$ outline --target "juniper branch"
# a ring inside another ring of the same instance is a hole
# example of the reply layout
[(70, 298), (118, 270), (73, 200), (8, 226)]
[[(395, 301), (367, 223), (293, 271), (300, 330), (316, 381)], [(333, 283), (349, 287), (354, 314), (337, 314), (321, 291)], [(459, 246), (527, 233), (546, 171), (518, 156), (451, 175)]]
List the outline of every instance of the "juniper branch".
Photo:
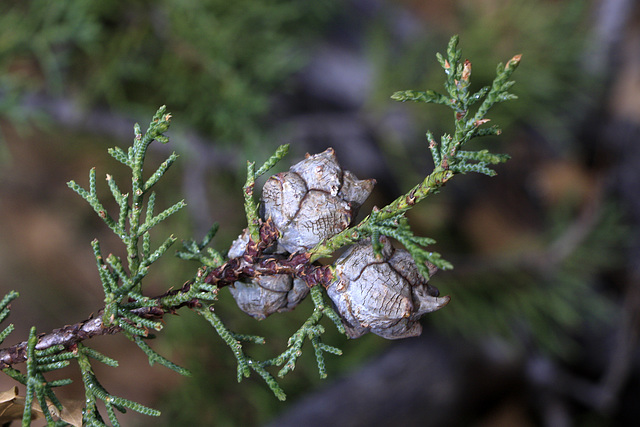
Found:
[[(310, 286), (321, 285), (326, 286), (333, 277), (330, 267), (312, 265), (307, 254), (297, 254), (287, 257), (273, 255), (263, 256), (262, 251), (272, 243), (277, 232), (271, 221), (263, 223), (260, 230), (261, 238), (258, 242), (251, 241), (244, 255), (240, 257), (231, 259), (219, 267), (211, 270), (205, 278), (202, 286), (194, 289), (192, 281), (187, 282), (180, 288), (169, 291), (159, 296), (135, 303), (142, 306), (129, 308), (130, 316), (121, 316), (130, 326), (137, 327), (129, 318), (138, 318), (148, 320), (148, 326), (156, 325), (167, 314), (173, 314), (182, 307), (195, 308), (215, 301), (217, 289), (234, 283), (240, 280), (247, 280), (263, 275), (287, 274), (304, 279)], [(79, 343), (96, 336), (118, 334), (128, 328), (118, 324), (107, 324), (103, 321), (104, 307), (96, 315), (77, 323), (56, 329), (48, 333), (39, 335), (35, 350), (43, 350), (56, 346), (69, 350)], [(27, 361), (27, 341), (0, 350), (0, 370)]]
[[(436, 192), (458, 173), (475, 172), (492, 176), (497, 173), (489, 166), (507, 161), (508, 155), (491, 153), (487, 150), (475, 151), (460, 151), (474, 137), (500, 134), (500, 129), (496, 127), (482, 128), (489, 120), (485, 116), (494, 105), (515, 98), (509, 91), (514, 82), (509, 79), (521, 61), (521, 55), (517, 55), (510, 59), (506, 65), (499, 64), (496, 71), (496, 76), (491, 87), (485, 87), (473, 94), (469, 93), (471, 70), (471, 62), (467, 60), (461, 62), (462, 55), (461, 50), (457, 48), (458, 36), (453, 36), (449, 42), (446, 57), (437, 53), (437, 58), (444, 70), (446, 77), (444, 86), (448, 95), (443, 95), (431, 90), (423, 92), (408, 90), (395, 92), (391, 98), (397, 101), (410, 101), (446, 105), (454, 111), (455, 132), (451, 135), (445, 134), (438, 143), (431, 133), (427, 131), (427, 139), (435, 167), (433, 171), (406, 193), (389, 204), (368, 216), (355, 226), (348, 228), (319, 244), (309, 251), (311, 261), (330, 256), (338, 249), (372, 236), (379, 238), (378, 223), (391, 219), (398, 219), (428, 196)], [(481, 100), (484, 100), (470, 119), (470, 107)]]
[[(108, 153), (132, 170), (131, 191), (123, 194), (111, 175), (107, 175), (107, 183), (119, 209), (118, 216), (111, 217), (97, 197), (95, 168), (90, 171), (88, 191), (72, 181), (68, 185), (87, 201), (126, 247), (127, 255), (124, 261), (112, 254), (103, 259), (97, 240), (92, 245), (105, 295), (104, 308), (86, 320), (36, 336), (33, 328), (28, 341), (0, 350), (0, 368), (13, 378), (26, 379), (29, 400), (37, 399), (45, 411), (46, 400), (57, 401), (49, 388), (65, 382), (36, 381), (44, 372), (66, 366), (70, 358), (77, 358), (87, 393), (85, 421), (88, 425), (103, 425), (95, 404), (97, 399), (105, 402), (110, 422), (118, 426), (114, 410), (132, 409), (150, 415), (158, 415), (157, 411), (107, 393), (94, 376), (88, 358), (93, 357), (112, 365), (118, 363), (84, 347), (84, 341), (95, 336), (122, 333), (135, 342), (148, 355), (150, 363), (160, 363), (183, 374), (188, 372), (158, 354), (144, 341), (151, 329), (160, 330), (165, 316), (185, 307), (192, 309), (207, 319), (234, 352), (238, 360), (238, 378), (247, 377), (252, 369), (263, 378), (278, 398), (284, 399), (284, 393), (273, 376), (265, 369), (269, 366), (282, 366), (278, 375), (282, 376), (294, 368), (304, 342), (308, 339), (313, 347), (321, 377), (325, 377), (324, 353), (340, 354), (340, 350), (320, 341), (325, 328), (319, 323), (324, 314), (344, 333), (345, 329), (336, 312), (324, 304), (320, 286), (328, 287), (334, 278), (334, 267), (314, 264), (317, 259), (331, 255), (341, 247), (371, 237), (379, 252), (380, 238), (385, 235), (394, 237), (404, 245), (419, 264), (419, 272), (428, 277), (425, 260), (448, 269), (450, 264), (422, 247), (432, 244), (432, 240), (414, 235), (404, 217), (405, 213), (447, 183), (455, 174), (469, 172), (496, 174), (491, 166), (505, 161), (509, 156), (482, 151), (462, 151), (463, 146), (474, 137), (500, 134), (497, 127), (481, 128), (488, 120), (485, 115), (493, 105), (515, 97), (508, 92), (514, 82), (508, 80), (521, 59), (517, 55), (504, 66), (500, 65), (492, 86), (469, 94), (471, 64), (467, 59), (462, 63), (455, 36), (449, 44), (446, 57), (437, 55), (446, 75), (446, 93), (405, 91), (394, 94), (393, 99), (441, 104), (452, 108), (455, 116), (455, 132), (441, 136), (439, 143), (429, 132), (427, 138), (435, 166), (433, 171), (406, 193), (381, 209), (376, 209), (359, 223), (325, 240), (310, 250), (293, 253), (269, 254), (267, 250), (280, 238), (280, 232), (269, 219), (260, 219), (254, 193), (255, 180), (275, 165), (287, 153), (287, 146), (282, 146), (259, 169), (254, 162), (249, 162), (244, 190), (249, 239), (243, 254), (227, 260), (218, 252), (205, 247), (215, 234), (215, 227), (201, 243), (186, 241), (180, 258), (199, 260), (203, 265), (195, 278), (181, 287), (152, 298), (143, 295), (141, 283), (152, 263), (165, 254), (175, 238), (171, 235), (155, 250), (151, 249), (149, 230), (185, 206), (182, 200), (154, 216), (155, 193), (150, 191), (178, 157), (173, 153), (145, 182), (143, 175), (143, 164), (148, 146), (152, 141), (167, 142), (166, 132), (172, 116), (161, 106), (145, 134), (135, 125), (135, 142), (126, 152), (118, 147)], [(304, 280), (311, 289), (315, 310), (291, 338), (285, 351), (273, 359), (258, 361), (244, 355), (242, 342), (263, 343), (262, 337), (237, 334), (227, 329), (212, 311), (220, 288), (242, 281), (283, 274)], [(7, 315), (9, 299), (5, 298), (0, 304), (0, 321)], [(11, 366), (27, 362), (26, 377)], [(478, 111), (470, 116), (469, 107), (481, 101)], [(11, 332), (11, 325), (0, 333), (0, 342)], [(53, 421), (46, 410), (47, 421)]]

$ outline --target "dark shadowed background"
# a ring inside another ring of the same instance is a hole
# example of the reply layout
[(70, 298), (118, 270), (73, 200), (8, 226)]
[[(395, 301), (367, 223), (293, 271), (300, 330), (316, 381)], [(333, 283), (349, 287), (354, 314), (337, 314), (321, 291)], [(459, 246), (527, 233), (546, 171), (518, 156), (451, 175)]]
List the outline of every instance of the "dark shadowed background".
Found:
[[(425, 318), (422, 337), (392, 342), (370, 335), (349, 342), (327, 323), (327, 343), (344, 349), (343, 357), (327, 356), (328, 380), (320, 380), (309, 348), (295, 372), (281, 382), (290, 399), (280, 403), (257, 377), (236, 383), (235, 358), (204, 321), (188, 311), (170, 319), (152, 346), (162, 354), (192, 370), (193, 378), (183, 378), (161, 366), (149, 366), (145, 356), (122, 336), (96, 338), (91, 346), (120, 361), (121, 367), (96, 370), (108, 391), (162, 410), (160, 420), (127, 414), (124, 425), (417, 426), (592, 426), (633, 425), (640, 422), (640, 356), (637, 343), (640, 311), (640, 6), (632, 0), (569, 1), (553, 0), (426, 1), (338, 0), (303, 1), (249, 0), (76, 1), (6, 0), (0, 4), (0, 292), (20, 291), (9, 319), (17, 328), (2, 345), (24, 341), (32, 324), (41, 332), (82, 320), (102, 308), (102, 292), (89, 242), (98, 237), (105, 253), (123, 254), (122, 248), (95, 214), (65, 183), (72, 179), (86, 187), (90, 167), (96, 167), (103, 198), (109, 196), (105, 173), (124, 180), (126, 171), (105, 153), (108, 147), (130, 145), (135, 121), (145, 127), (160, 104), (173, 113), (170, 145), (152, 147), (150, 163), (156, 165), (174, 150), (181, 156), (157, 190), (163, 208), (184, 197), (189, 206), (155, 233), (158, 244), (171, 232), (181, 239), (200, 238), (215, 221), (222, 227), (212, 244), (223, 251), (244, 227), (241, 190), (246, 159), (262, 162), (282, 143), (291, 143), (291, 152), (279, 167), (282, 171), (305, 155), (334, 147), (343, 166), (362, 178), (375, 178), (379, 184), (364, 209), (387, 203), (416, 183), (433, 168), (424, 135), (428, 129), (437, 135), (452, 131), (451, 111), (439, 106), (398, 104), (388, 98), (396, 89), (441, 90), (443, 75), (434, 53), (444, 51), (451, 35), (459, 34), (463, 56), (473, 62), (472, 89), (491, 83), (496, 65), (521, 52), (524, 59), (513, 77), (518, 100), (497, 106), (489, 115), (504, 134), (479, 142), (512, 156), (495, 177), (461, 175), (409, 214), (416, 233), (437, 239), (437, 249), (456, 269), (438, 273), (431, 282), (453, 299), (446, 308)], [(254, 354), (277, 354), (312, 308), (308, 300), (294, 311), (257, 322), (239, 311), (225, 289), (216, 310), (234, 330), (266, 336), (269, 343)], [(157, 295), (188, 280), (197, 266), (167, 256), (146, 281), (146, 294)], [(77, 383), (60, 391), (65, 397), (83, 399)], [(14, 385), (7, 377), (0, 377), (0, 392)]]

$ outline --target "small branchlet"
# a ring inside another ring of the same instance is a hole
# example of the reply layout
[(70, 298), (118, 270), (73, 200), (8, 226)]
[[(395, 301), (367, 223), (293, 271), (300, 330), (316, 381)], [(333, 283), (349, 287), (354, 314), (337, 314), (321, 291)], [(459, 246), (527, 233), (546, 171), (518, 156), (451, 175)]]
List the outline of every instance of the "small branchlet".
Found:
[(179, 201), (158, 214), (154, 214), (155, 193), (149, 191), (177, 159), (176, 153), (171, 154), (145, 182), (143, 175), (143, 167), (148, 148), (152, 141), (156, 140), (165, 143), (169, 140), (163, 134), (168, 129), (171, 117), (164, 106), (158, 110), (144, 135), (141, 132), (140, 127), (136, 124), (134, 142), (126, 154), (121, 148), (113, 148), (108, 151), (110, 155), (131, 169), (131, 193), (123, 193), (111, 175), (107, 175), (107, 181), (112, 194), (119, 207), (118, 221), (113, 220), (98, 200), (96, 192), (95, 169), (91, 170), (89, 191), (85, 190), (73, 181), (69, 182), (70, 187), (84, 198), (122, 241), (127, 250), (126, 267), (120, 258), (113, 255), (103, 258), (97, 239), (92, 244), (105, 294), (105, 307), (103, 318), (105, 325), (115, 324), (136, 335), (147, 336), (146, 330), (150, 327), (157, 329), (158, 325), (145, 322), (129, 314), (129, 310), (124, 309), (120, 306), (125, 299), (131, 306), (131, 300), (142, 294), (142, 280), (146, 276), (151, 265), (161, 257), (175, 241), (175, 237), (169, 236), (155, 251), (151, 248), (149, 231), (185, 206), (184, 201)]
[[(145, 180), (143, 172), (147, 151), (152, 141), (169, 142), (164, 133), (168, 130), (171, 116), (163, 105), (155, 114), (147, 130), (143, 135), (139, 125), (134, 126), (135, 135), (133, 144), (126, 152), (120, 148), (109, 149), (109, 154), (131, 170), (131, 184), (129, 192), (123, 193), (113, 176), (106, 174), (106, 181), (119, 210), (117, 216), (110, 215), (98, 198), (95, 168), (91, 169), (89, 177), (89, 190), (85, 189), (72, 180), (68, 186), (85, 199), (105, 223), (121, 240), (127, 251), (126, 261), (112, 254), (104, 257), (98, 240), (91, 243), (104, 293), (104, 308), (98, 325), (92, 326), (99, 331), (122, 332), (138, 345), (149, 358), (150, 363), (158, 362), (182, 374), (187, 374), (186, 370), (170, 362), (151, 349), (142, 339), (149, 336), (149, 330), (162, 330), (162, 323), (158, 321), (166, 307), (158, 300), (151, 300), (143, 295), (142, 283), (152, 265), (163, 256), (177, 238), (169, 236), (155, 250), (151, 247), (150, 230), (177, 212), (185, 206), (184, 201), (180, 201), (157, 214), (154, 213), (156, 196), (151, 190), (178, 157), (174, 152)], [(57, 355), (62, 357), (69, 351), (76, 352), (87, 390), (87, 407), (85, 413), (85, 422), (96, 425), (103, 422), (94, 405), (96, 398), (104, 401), (112, 424), (117, 425), (114, 409), (129, 408), (153, 415), (157, 412), (135, 403), (108, 395), (90, 371), (90, 367), (82, 352), (78, 352), (79, 341), (90, 336), (90, 332), (86, 332), (62, 345)], [(28, 378), (33, 377), (30, 370), (35, 360), (30, 353), (32, 338), (25, 347), (17, 347), (26, 349)], [(47, 419), (46, 401), (38, 395), (49, 391), (33, 387), (27, 391), (35, 393)], [(87, 321), (66, 329), (80, 332), (91, 322)], [(14, 357), (7, 356), (5, 364), (19, 359), (20, 351), (15, 352)], [(43, 368), (55, 368), (63, 366), (56, 360)], [(155, 314), (149, 315), (152, 309), (160, 309)], [(44, 379), (38, 378), (44, 385), (48, 384)]]
[(101, 401), (106, 406), (109, 422), (114, 426), (120, 425), (116, 416), (115, 410), (124, 413), (128, 409), (150, 416), (160, 416), (160, 411), (145, 406), (130, 400), (112, 395), (108, 392), (97, 379), (95, 375), (89, 357), (113, 367), (117, 362), (93, 350), (88, 351), (81, 343), (75, 352), (77, 361), (85, 388), (85, 392), (86, 406), (83, 412), (83, 420), (88, 425), (102, 426), (106, 425), (97, 407), (97, 401)]
[(55, 424), (51, 409), (62, 411), (62, 405), (53, 392), (53, 388), (70, 384), (72, 380), (64, 379), (49, 382), (44, 378), (44, 373), (66, 367), (69, 363), (69, 354), (53, 354), (61, 348), (49, 349), (42, 351), (35, 349), (38, 342), (35, 327), (32, 327), (26, 345), (26, 375), (10, 367), (4, 368), (3, 372), (18, 382), (26, 386), (24, 409), (22, 417), (23, 425), (30, 425), (32, 414), (32, 405), (36, 399), (49, 425)]
[(207, 267), (216, 268), (224, 263), (224, 258), (221, 253), (208, 246), (211, 242), (219, 228), (219, 224), (215, 223), (209, 230), (201, 242), (197, 242), (194, 240), (184, 240), (182, 249), (176, 252), (176, 256), (184, 260), (194, 260)]
[(278, 147), (274, 154), (256, 171), (255, 168), (255, 162), (247, 162), (247, 179), (244, 188), (244, 198), (245, 202), (244, 207), (247, 219), (249, 234), (252, 240), (257, 241), (259, 238), (259, 223), (258, 205), (255, 200), (254, 193), (255, 180), (259, 177), (263, 175), (271, 169), (288, 153), (289, 145), (285, 144)]
[[(10, 302), (15, 299), (19, 296), (18, 292), (12, 291), (5, 295), (0, 302), (0, 323), (4, 322), (5, 319), (9, 316), (10, 308)], [(14, 324), (10, 324), (0, 332), (0, 343), (2, 343), (10, 333), (14, 330)]]
[(453, 265), (441, 258), (440, 254), (436, 252), (425, 250), (427, 246), (435, 244), (435, 240), (427, 237), (420, 237), (414, 235), (407, 218), (401, 214), (398, 217), (385, 220), (378, 220), (374, 217), (379, 211), (372, 213), (373, 218), (370, 226), (374, 250), (377, 255), (381, 254), (380, 236), (387, 236), (395, 238), (399, 242), (411, 253), (421, 274), (428, 279), (430, 275), (427, 265), (429, 262), (439, 269), (444, 270), (453, 268)]
[[(469, 60), (461, 62), (462, 52), (457, 47), (459, 39), (455, 35), (449, 42), (446, 58), (438, 53), (437, 58), (445, 72), (446, 79), (444, 85), (447, 95), (431, 91), (419, 92), (410, 90), (395, 92), (391, 98), (398, 101), (411, 101), (446, 105), (453, 110), (455, 127), (453, 135), (444, 134), (438, 143), (429, 131), (426, 137), (436, 170), (450, 170), (456, 173), (476, 172), (491, 176), (495, 175), (495, 171), (490, 167), (510, 159), (507, 155), (490, 153), (486, 150), (472, 152), (460, 150), (471, 140), (476, 137), (501, 134), (501, 130), (497, 126), (481, 127), (490, 121), (486, 116), (490, 109), (496, 104), (518, 98), (509, 91), (515, 82), (509, 80), (521, 60), (521, 55), (516, 55), (505, 64), (498, 64), (496, 72), (496, 76), (491, 86), (483, 87), (473, 94), (469, 91), (472, 66)], [(472, 106), (482, 100), (474, 115), (471, 112)]]
[[(319, 244), (310, 251), (312, 261), (321, 258), (330, 256), (339, 248), (373, 236), (374, 250), (379, 251), (379, 236), (385, 234), (385, 230), (400, 241), (414, 257), (422, 273), (427, 273), (423, 266), (423, 261), (428, 260), (442, 269), (451, 268), (449, 263), (441, 259), (439, 254), (422, 250), (425, 243), (432, 244), (432, 240), (416, 240), (409, 227), (398, 227), (397, 224), (406, 224), (403, 215), (428, 196), (436, 192), (457, 173), (476, 172), (491, 176), (497, 173), (490, 167), (510, 159), (508, 155), (491, 153), (487, 150), (473, 151), (465, 151), (461, 150), (471, 139), (483, 136), (500, 134), (500, 129), (495, 126), (485, 128), (481, 127), (490, 121), (485, 116), (493, 106), (498, 103), (517, 98), (508, 91), (515, 82), (508, 80), (519, 64), (521, 56), (516, 54), (506, 65), (498, 64), (497, 74), (491, 87), (484, 87), (474, 93), (469, 92), (472, 63), (467, 60), (461, 62), (462, 52), (457, 48), (459, 37), (453, 36), (448, 45), (446, 58), (438, 53), (437, 58), (444, 70), (446, 79), (444, 85), (447, 96), (431, 90), (421, 92), (410, 90), (396, 92), (390, 97), (398, 102), (411, 101), (446, 105), (454, 111), (455, 131), (453, 135), (445, 134), (437, 141), (431, 132), (427, 132), (427, 142), (435, 167), (432, 173), (406, 193), (383, 208), (376, 209), (356, 226), (348, 228)], [(475, 114), (470, 115), (471, 107), (483, 99)]]

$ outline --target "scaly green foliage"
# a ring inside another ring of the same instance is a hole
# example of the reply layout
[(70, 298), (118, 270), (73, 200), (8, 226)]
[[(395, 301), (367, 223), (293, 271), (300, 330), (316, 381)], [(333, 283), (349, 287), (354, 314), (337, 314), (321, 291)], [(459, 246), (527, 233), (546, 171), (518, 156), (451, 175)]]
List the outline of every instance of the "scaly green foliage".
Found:
[[(15, 299), (19, 296), (18, 292), (14, 291), (10, 291), (0, 302), (0, 324), (8, 317), (10, 310), (10, 302)], [(0, 332), (0, 343), (2, 343), (7, 336), (14, 330), (14, 324), (10, 324)]]
[(255, 162), (247, 162), (247, 179), (244, 188), (245, 210), (247, 218), (248, 227), (251, 238), (256, 242), (259, 238), (259, 221), (258, 206), (254, 197), (254, 190), (255, 180), (259, 177), (263, 175), (272, 168), (288, 153), (289, 145), (285, 144), (278, 147), (275, 153), (255, 172)]
[(220, 318), (216, 315), (211, 307), (204, 307), (199, 311), (209, 322), (220, 336), (231, 349), (238, 362), (237, 369), (239, 382), (244, 378), (248, 378), (251, 370), (257, 373), (266, 383), (279, 400), (286, 400), (286, 395), (276, 380), (266, 369), (271, 366), (282, 366), (277, 375), (283, 377), (295, 368), (297, 359), (302, 355), (302, 347), (306, 339), (310, 341), (314, 350), (321, 379), (327, 377), (324, 358), (324, 352), (336, 355), (341, 355), (342, 351), (335, 347), (325, 344), (321, 340), (321, 336), (325, 331), (320, 322), (325, 315), (330, 318), (338, 329), (344, 334), (344, 328), (337, 314), (324, 302), (320, 288), (314, 286), (311, 290), (311, 296), (315, 307), (311, 315), (289, 339), (287, 349), (277, 356), (263, 361), (257, 360), (247, 355), (243, 347), (243, 343), (265, 344), (265, 338), (256, 336), (237, 334), (226, 327)]
[[(224, 257), (212, 248), (208, 246), (219, 229), (219, 226), (216, 222), (210, 229), (201, 242), (199, 243), (194, 240), (186, 240), (182, 242), (183, 248), (175, 254), (180, 258), (186, 260), (196, 260), (202, 265), (213, 268), (221, 266), (224, 262)], [(206, 249), (206, 253), (201, 252)]]
[(4, 373), (26, 386), (25, 399), (22, 421), (23, 427), (31, 424), (32, 406), (35, 397), (49, 425), (58, 425), (54, 419), (48, 401), (60, 412), (62, 405), (53, 392), (53, 388), (71, 384), (71, 379), (64, 379), (53, 381), (46, 381), (44, 373), (69, 366), (69, 360), (74, 356), (70, 353), (53, 354), (62, 351), (60, 347), (54, 347), (41, 351), (35, 348), (38, 341), (35, 327), (32, 326), (26, 347), (27, 358), (26, 363), (26, 375), (10, 367), (3, 369)]
[[(500, 134), (500, 128), (494, 127), (481, 127), (490, 121), (486, 116), (490, 109), (498, 103), (517, 98), (509, 92), (514, 82), (509, 80), (519, 63), (522, 56), (516, 55), (504, 65), (499, 63), (496, 70), (496, 76), (491, 86), (484, 87), (474, 93), (469, 92), (471, 73), (471, 62), (467, 60), (461, 62), (462, 55), (461, 50), (457, 48), (459, 37), (453, 36), (448, 44), (447, 57), (437, 54), (437, 58), (444, 70), (446, 77), (444, 87), (448, 95), (443, 95), (432, 90), (420, 92), (411, 90), (397, 92), (392, 95), (392, 99), (403, 102), (408, 101), (446, 105), (454, 111), (455, 132), (451, 135), (445, 133), (437, 143), (430, 131), (426, 134), (435, 167), (432, 173), (409, 191), (381, 209), (376, 209), (358, 225), (348, 229), (319, 244), (311, 250), (311, 261), (328, 256), (340, 247), (359, 241), (372, 235), (376, 243), (381, 235), (388, 235), (397, 239), (403, 244), (415, 259), (423, 275), (428, 278), (428, 272), (423, 261), (428, 261), (442, 269), (452, 268), (451, 264), (441, 258), (439, 254), (425, 249), (424, 246), (435, 243), (432, 239), (415, 237), (403, 215), (414, 206), (435, 192), (455, 175), (460, 173), (475, 172), (491, 176), (496, 174), (490, 166), (507, 161), (510, 156), (491, 153), (487, 150), (473, 151), (462, 150), (472, 139), (483, 136)], [(482, 100), (475, 113), (471, 113), (471, 107)], [(374, 244), (374, 249), (379, 250), (379, 246)]]
[[(156, 353), (144, 340), (149, 337), (149, 330), (160, 331), (163, 326), (161, 322), (144, 316), (143, 308), (173, 309), (176, 305), (185, 304), (193, 298), (215, 301), (215, 293), (211, 286), (202, 283), (202, 275), (198, 276), (189, 290), (177, 295), (169, 295), (155, 300), (143, 295), (142, 283), (152, 265), (163, 256), (176, 239), (171, 235), (155, 249), (151, 248), (150, 230), (185, 206), (183, 200), (154, 215), (155, 195), (151, 190), (177, 158), (174, 152), (146, 180), (144, 176), (144, 163), (149, 145), (154, 141), (168, 142), (164, 133), (168, 129), (171, 116), (162, 106), (157, 112), (145, 134), (136, 124), (134, 143), (126, 152), (119, 148), (110, 149), (109, 154), (131, 170), (131, 192), (123, 193), (112, 176), (107, 175), (106, 180), (119, 209), (117, 220), (107, 211), (102, 202), (98, 199), (95, 168), (90, 171), (88, 191), (72, 180), (68, 186), (85, 199), (104, 222), (121, 240), (126, 249), (127, 255), (124, 261), (113, 254), (103, 257), (98, 240), (91, 243), (104, 293), (103, 327), (118, 327), (148, 356), (150, 364), (159, 363), (183, 375), (189, 375), (188, 371)], [(69, 358), (76, 358), (81, 371), (87, 397), (84, 419), (88, 425), (105, 425), (96, 406), (97, 399), (103, 401), (106, 406), (109, 420), (113, 426), (118, 424), (114, 408), (122, 412), (127, 408), (149, 415), (158, 416), (159, 412), (132, 401), (109, 394), (94, 376), (88, 356), (112, 366), (118, 365), (115, 361), (78, 343), (72, 349), (61, 346), (50, 347), (43, 356), (34, 349), (38, 341), (33, 328), (27, 346), (27, 376), (8, 367), (5, 372), (27, 385), (27, 407), (23, 419), (26, 426), (30, 423), (30, 410), (32, 398), (36, 397), (49, 423), (55, 423), (47, 407), (47, 399), (52, 401), (60, 411), (62, 407), (50, 387), (67, 384), (59, 381), (47, 382), (42, 373), (67, 366)], [(12, 293), (3, 298), (0, 315), (5, 318), (8, 302), (18, 294)]]
[[(105, 310), (102, 318), (106, 325), (116, 324), (134, 335), (148, 336), (147, 328), (158, 330), (162, 328), (161, 322), (151, 322), (131, 314), (132, 300), (144, 304), (146, 299), (142, 296), (142, 280), (147, 274), (151, 265), (166, 252), (176, 239), (171, 235), (155, 250), (151, 251), (149, 230), (185, 206), (184, 201), (180, 201), (154, 216), (155, 196), (151, 189), (178, 157), (175, 153), (171, 154), (146, 181), (143, 176), (143, 166), (148, 147), (155, 140), (165, 143), (169, 140), (163, 134), (168, 129), (171, 115), (167, 113), (165, 107), (161, 107), (155, 115), (146, 133), (142, 134), (139, 125), (135, 126), (135, 141), (126, 154), (120, 147), (109, 149), (110, 155), (131, 169), (131, 195), (121, 192), (112, 176), (107, 175), (107, 181), (112, 194), (119, 207), (118, 221), (114, 220), (97, 197), (95, 168), (91, 170), (88, 191), (71, 180), (68, 185), (89, 203), (110, 229), (121, 239), (127, 250), (126, 266), (121, 259), (111, 254), (105, 260), (101, 252), (98, 241), (94, 240), (92, 244), (105, 294)], [(126, 308), (119, 306), (125, 299), (128, 304)]]
[[(462, 53), (457, 47), (459, 38), (455, 35), (449, 42), (446, 58), (438, 53), (437, 58), (445, 72), (446, 78), (444, 86), (448, 96), (429, 90), (424, 92), (408, 91), (400, 91), (393, 94), (392, 99), (399, 101), (413, 101), (446, 105), (454, 111), (455, 129), (454, 135), (444, 134), (438, 143), (431, 133), (426, 133), (436, 170), (451, 170), (459, 173), (476, 172), (492, 176), (496, 174), (489, 166), (504, 162), (510, 158), (506, 155), (491, 153), (485, 150), (471, 152), (460, 150), (472, 139), (480, 136), (499, 135), (501, 131), (498, 127), (481, 128), (481, 126), (489, 122), (486, 116), (490, 109), (497, 104), (518, 97), (508, 92), (515, 82), (508, 80), (519, 64), (521, 56), (517, 55), (508, 61), (506, 65), (498, 64), (492, 85), (483, 87), (474, 93), (470, 93), (471, 62), (467, 60), (461, 63)], [(474, 114), (471, 114), (471, 107), (479, 101), (483, 101)]]
[(117, 362), (100, 354), (94, 350), (87, 352), (84, 346), (79, 344), (77, 354), (77, 360), (82, 376), (82, 380), (85, 386), (86, 402), (86, 406), (83, 415), (84, 422), (90, 426), (104, 426), (105, 423), (99, 412), (96, 404), (98, 400), (102, 401), (106, 407), (109, 420), (113, 426), (119, 426), (120, 424), (117, 419), (115, 410), (124, 413), (128, 409), (150, 416), (159, 416), (160, 412), (130, 400), (112, 395), (105, 390), (95, 376), (89, 357), (91, 357), (110, 366), (117, 366)]

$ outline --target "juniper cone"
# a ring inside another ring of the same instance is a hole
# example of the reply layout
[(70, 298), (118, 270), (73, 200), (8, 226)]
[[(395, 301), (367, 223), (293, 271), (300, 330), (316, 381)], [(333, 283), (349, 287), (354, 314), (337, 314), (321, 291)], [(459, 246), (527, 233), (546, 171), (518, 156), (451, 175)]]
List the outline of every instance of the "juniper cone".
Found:
[(290, 253), (306, 250), (344, 230), (349, 226), (356, 215), (359, 207), (367, 199), (373, 188), (375, 180), (358, 180), (350, 171), (343, 171), (338, 163), (333, 149), (329, 148), (324, 152), (314, 155), (307, 154), (305, 159), (291, 167), (288, 172), (279, 173), (269, 178), (263, 187), (262, 198), (265, 219), (270, 217), (280, 232), (279, 244)]
[[(347, 334), (351, 338), (358, 338), (366, 333), (371, 332), (387, 339), (397, 339), (421, 335), (422, 329), (419, 320), (424, 314), (438, 310), (449, 302), (450, 296), (439, 297), (438, 289), (428, 284), (427, 280), (419, 272), (413, 258), (406, 250), (394, 248), (386, 237), (382, 236), (380, 240), (382, 244), (382, 259), (377, 258), (369, 238), (364, 240), (348, 249), (335, 263), (335, 271), (336, 279), (327, 287), (327, 293), (335, 305), (343, 321)], [(428, 263), (430, 274), (435, 273), (436, 267)]]
[[(268, 276), (259, 276), (247, 282), (237, 281), (230, 287), (230, 291), (240, 309), (254, 318), (261, 320), (276, 312), (290, 311), (298, 305), (309, 293), (309, 288), (303, 280), (283, 274)], [(242, 256), (249, 242), (249, 233), (246, 228), (243, 233), (233, 242), (228, 254), (230, 258)]]

